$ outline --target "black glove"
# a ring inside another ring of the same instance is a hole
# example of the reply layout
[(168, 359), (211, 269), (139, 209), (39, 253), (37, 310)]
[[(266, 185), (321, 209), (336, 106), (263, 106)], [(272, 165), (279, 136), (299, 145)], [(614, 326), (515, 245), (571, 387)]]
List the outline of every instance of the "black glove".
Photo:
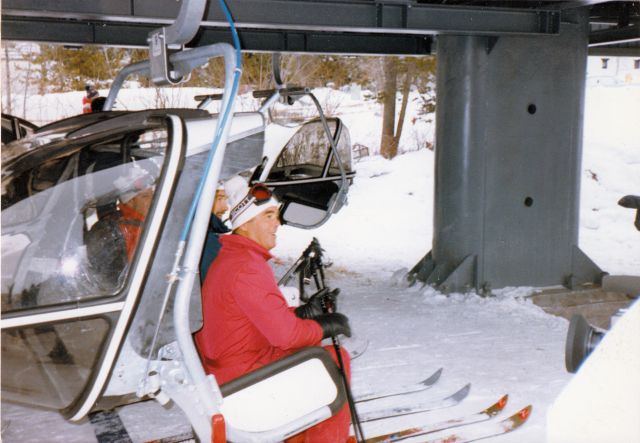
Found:
[(324, 314), (326, 309), (330, 312), (335, 311), (337, 305), (336, 298), (340, 291), (339, 289), (331, 290), (328, 288), (324, 288), (312, 295), (307, 303), (296, 308), (294, 311), (297, 317), (304, 319), (313, 319), (318, 316)]
[(314, 320), (319, 323), (323, 331), (323, 338), (332, 337), (342, 334), (350, 338), (351, 332), (348, 319), (345, 315), (338, 313), (322, 314), (312, 320)]
[(340, 289), (336, 288), (328, 292), (324, 297), (325, 306), (326, 312), (337, 312), (338, 308), (337, 307), (337, 297), (340, 293)]

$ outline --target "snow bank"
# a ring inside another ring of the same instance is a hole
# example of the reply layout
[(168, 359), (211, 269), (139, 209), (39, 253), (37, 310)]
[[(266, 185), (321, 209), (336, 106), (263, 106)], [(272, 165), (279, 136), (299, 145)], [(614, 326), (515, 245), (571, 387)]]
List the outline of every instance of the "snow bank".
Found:
[(640, 134), (638, 130), (638, 117), (640, 113), (640, 85), (620, 87), (593, 87), (587, 89), (584, 132), (579, 241), (581, 249), (589, 256), (604, 270), (612, 274), (640, 275), (640, 234), (633, 225), (635, 211), (617, 205), (619, 198), (629, 194), (640, 195)]

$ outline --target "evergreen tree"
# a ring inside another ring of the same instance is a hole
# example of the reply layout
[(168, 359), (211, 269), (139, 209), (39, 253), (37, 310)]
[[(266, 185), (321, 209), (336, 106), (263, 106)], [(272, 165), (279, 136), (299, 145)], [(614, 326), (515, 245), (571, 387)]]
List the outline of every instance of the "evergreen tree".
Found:
[(40, 65), (39, 89), (43, 92), (64, 92), (76, 90), (82, 90), (87, 82), (93, 82), (98, 88), (107, 86), (123, 65), (130, 57), (126, 49), (89, 46), (77, 48), (70, 48), (52, 45), (41, 45), (39, 54), (33, 56), (33, 63)]

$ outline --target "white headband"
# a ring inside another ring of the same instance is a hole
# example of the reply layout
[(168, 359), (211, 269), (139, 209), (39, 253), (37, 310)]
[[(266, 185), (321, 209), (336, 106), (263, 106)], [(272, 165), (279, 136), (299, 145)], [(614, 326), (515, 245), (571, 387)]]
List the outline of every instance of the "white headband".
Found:
[(233, 230), (247, 222), (267, 209), (274, 206), (279, 206), (278, 201), (273, 197), (256, 205), (256, 200), (250, 192), (250, 188), (242, 176), (235, 176), (225, 183), (225, 190), (229, 200), (229, 204), (231, 208), (230, 213), (230, 218)]

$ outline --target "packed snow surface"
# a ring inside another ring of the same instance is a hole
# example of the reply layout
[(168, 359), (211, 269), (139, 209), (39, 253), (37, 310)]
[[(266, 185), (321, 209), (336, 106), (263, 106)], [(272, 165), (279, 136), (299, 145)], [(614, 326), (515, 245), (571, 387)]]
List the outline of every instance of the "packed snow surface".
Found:
[[(349, 204), (323, 226), (310, 232), (282, 226), (275, 254), (282, 262), (279, 271), (293, 261), (315, 235), (333, 263), (327, 274), (328, 285), (341, 288), (339, 309), (349, 316), (355, 336), (344, 344), (354, 350), (369, 342), (365, 353), (353, 361), (353, 389), (355, 393), (422, 380), (439, 368), (445, 368), (439, 382), (430, 391), (377, 401), (376, 405), (397, 405), (448, 396), (470, 382), (471, 393), (458, 407), (368, 424), (364, 428), (367, 437), (411, 425), (426, 424), (484, 409), (508, 393), (510, 399), (502, 418), (529, 404), (534, 405), (530, 421), (518, 431), (490, 441), (503, 442), (538, 443), (545, 440), (547, 410), (573, 376), (564, 370), (564, 343), (569, 321), (545, 313), (527, 298), (535, 288), (503, 288), (487, 299), (472, 293), (444, 295), (431, 288), (403, 286), (400, 276), (431, 249), (433, 210), (433, 151), (423, 148), (433, 135), (433, 122), (413, 121), (417, 109), (411, 104), (400, 148), (406, 153), (388, 161), (375, 154), (356, 162), (357, 177), (349, 193)], [(587, 90), (581, 202), (580, 246), (602, 269), (612, 274), (640, 275), (640, 234), (633, 226), (634, 211), (617, 206), (617, 201), (626, 194), (640, 194), (640, 138), (637, 124), (640, 113), (640, 86), (596, 87)], [(41, 441), (44, 434), (50, 442), (92, 441), (86, 424), (73, 425), (44, 412), (3, 405), (3, 441)], [(190, 428), (177, 408), (163, 409), (152, 401), (120, 408), (120, 415), (133, 441), (145, 441), (179, 433)], [(337, 91), (318, 91), (326, 104), (328, 94), (343, 94), (343, 100), (333, 99), (336, 114), (342, 117), (350, 129), (352, 142), (368, 146), (372, 154), (378, 151), (381, 123), (380, 105)], [(274, 126), (268, 130), (272, 139), (285, 132)], [(81, 93), (73, 97), (79, 107)], [(362, 404), (363, 412), (375, 405)]]

